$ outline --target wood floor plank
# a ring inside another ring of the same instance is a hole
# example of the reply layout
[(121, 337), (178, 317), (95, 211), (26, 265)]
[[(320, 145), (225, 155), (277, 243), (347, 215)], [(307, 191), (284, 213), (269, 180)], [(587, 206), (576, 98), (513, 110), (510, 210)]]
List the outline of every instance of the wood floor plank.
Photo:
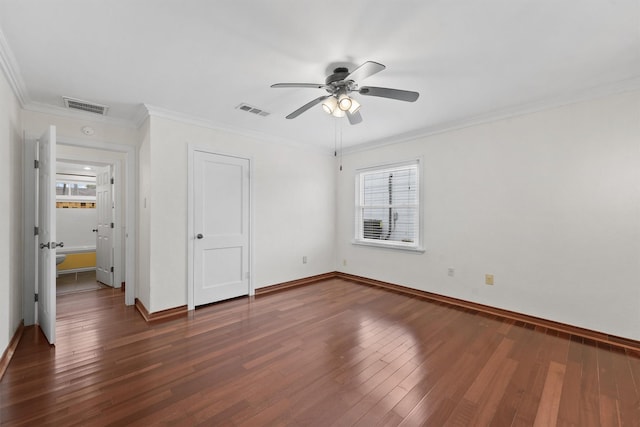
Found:
[(544, 389), (549, 372), (552, 352), (548, 349), (559, 341), (563, 339), (546, 333), (546, 329), (534, 326), (523, 324), (523, 337), (528, 337), (529, 341), (529, 346), (524, 346), (520, 345), (520, 351), (516, 351), (512, 352), (511, 357), (519, 361), (522, 365), (531, 367), (531, 373), (525, 386), (518, 391), (522, 393), (522, 398), (519, 404), (513, 423), (514, 426), (529, 426), (533, 425), (538, 414), (540, 404), (543, 398)]
[(454, 401), (460, 401), (459, 405), (452, 412), (452, 416), (446, 421), (446, 425), (487, 425), (494, 417), (498, 405), (518, 365), (516, 362), (507, 357), (514, 343), (513, 341), (505, 338), (495, 350), (479, 372), (475, 379), (467, 389), (462, 397), (452, 396)]
[(583, 340), (580, 357), (581, 363), (581, 376), (579, 397), (575, 400), (579, 401), (579, 419), (578, 426), (595, 427), (600, 425), (599, 392), (598, 367), (597, 364), (597, 346), (594, 340)]
[(468, 425), (484, 426), (491, 424), (497, 425), (495, 416), (497, 407), (502, 399), (509, 383), (519, 364), (511, 359), (507, 359), (497, 372), (488, 386), (482, 399), (478, 404), (478, 409), (474, 415), (474, 417)]
[(626, 359), (631, 377), (631, 381), (633, 381), (636, 391), (637, 395), (640, 396), (640, 351), (636, 351), (626, 350)]
[(555, 361), (551, 361), (545, 382), (542, 396), (534, 422), (534, 427), (554, 427), (557, 423), (560, 400), (562, 393), (562, 388), (565, 376), (566, 366)]
[(254, 298), (241, 298), (200, 308), (182, 318), (147, 324), (134, 308), (124, 306), (124, 293), (109, 288), (58, 297), (57, 345), (51, 348), (37, 328), (27, 327), (0, 384), (0, 426), (42, 425), (223, 426), (248, 425), (327, 426), (331, 425), (386, 426), (408, 425), (581, 426), (637, 425), (640, 415), (640, 354), (517, 321), (357, 284), (337, 278)]
[(628, 363), (625, 349), (611, 348), (611, 366), (616, 385), (618, 403), (620, 407), (618, 412), (619, 416), (620, 424), (624, 426), (631, 425), (635, 423), (640, 424), (640, 396), (637, 392), (636, 386)]
[(570, 340), (565, 373), (558, 413), (558, 422), (567, 425), (579, 425), (580, 404), (580, 400), (574, 397), (580, 394), (582, 370), (581, 352), (582, 338), (576, 337)]
[(496, 426), (513, 426), (518, 413), (521, 419), (527, 419), (530, 426), (533, 422), (537, 403), (529, 394), (532, 389), (540, 369), (540, 365), (537, 361), (535, 352), (527, 351), (528, 346), (521, 346), (522, 341), (527, 339), (532, 348), (539, 345), (538, 334), (532, 336), (530, 330), (523, 327), (521, 323), (514, 321), (505, 336), (514, 342), (509, 358), (517, 362), (517, 367), (507, 386), (503, 397), (498, 404), (491, 423)]
[(489, 360), (484, 365), (467, 391), (464, 396), (465, 399), (474, 403), (478, 403), (482, 395), (486, 392), (486, 388), (490, 381), (496, 374), (496, 373), (505, 362), (514, 342), (508, 339), (504, 339), (492, 354)]
[(598, 367), (599, 399), (600, 405), (600, 421), (602, 425), (609, 425), (616, 426), (620, 425), (620, 413), (619, 415), (620, 405), (618, 399), (618, 393), (616, 380), (615, 376), (613, 354), (610, 345), (602, 343), (597, 344), (598, 349), (597, 353)]

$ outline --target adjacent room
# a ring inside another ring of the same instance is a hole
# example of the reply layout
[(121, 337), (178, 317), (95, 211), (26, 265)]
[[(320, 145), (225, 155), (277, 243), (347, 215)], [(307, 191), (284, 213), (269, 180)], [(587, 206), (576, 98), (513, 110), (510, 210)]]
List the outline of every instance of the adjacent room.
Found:
[(0, 425), (384, 425), (605, 426), (640, 425), (640, 3), (636, 0), (451, 2), (402, 0), (395, 2), (206, 1), (142, 0), (136, 2), (0, 0), (0, 315)]

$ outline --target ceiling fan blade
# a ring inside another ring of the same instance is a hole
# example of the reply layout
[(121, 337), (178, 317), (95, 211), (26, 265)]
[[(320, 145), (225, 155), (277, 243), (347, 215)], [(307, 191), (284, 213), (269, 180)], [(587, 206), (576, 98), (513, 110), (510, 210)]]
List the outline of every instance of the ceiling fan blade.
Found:
[(328, 86), (326, 84), (312, 83), (279, 83), (271, 85), (272, 88), (318, 88), (323, 89), (321, 88), (325, 88)]
[(362, 95), (380, 97), (393, 99), (410, 102), (413, 102), (417, 100), (419, 96), (418, 92), (379, 87), (370, 87), (366, 86), (359, 89), (359, 93)]
[(349, 121), (351, 125), (355, 125), (362, 122), (362, 117), (360, 111), (356, 111), (356, 112), (352, 114), (347, 111), (347, 116)]
[(314, 106), (320, 103), (331, 96), (332, 95), (325, 95), (327, 96), (322, 96), (315, 99), (304, 105), (287, 116), (285, 117), (288, 119), (293, 119)]
[(372, 61), (367, 61), (354, 70), (348, 75), (343, 80), (349, 80), (358, 81), (362, 80), (379, 72), (387, 68), (382, 64)]

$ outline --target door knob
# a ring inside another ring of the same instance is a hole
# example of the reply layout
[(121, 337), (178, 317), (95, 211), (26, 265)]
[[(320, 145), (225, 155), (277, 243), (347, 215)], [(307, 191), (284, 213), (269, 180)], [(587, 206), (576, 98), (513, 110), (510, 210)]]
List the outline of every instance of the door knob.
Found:
[(98, 232), (98, 229), (92, 229), (92, 232)]
[(46, 243), (42, 243), (39, 245), (40, 249), (49, 248), (50, 248), (50, 243), (48, 242)]
[(204, 236), (200, 233), (199, 232), (196, 236), (197, 239), (203, 239)]

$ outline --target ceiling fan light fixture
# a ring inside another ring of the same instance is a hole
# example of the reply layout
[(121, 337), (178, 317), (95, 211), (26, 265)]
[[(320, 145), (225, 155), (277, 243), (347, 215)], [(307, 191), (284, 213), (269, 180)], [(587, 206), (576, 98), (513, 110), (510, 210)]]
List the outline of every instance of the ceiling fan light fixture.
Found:
[(338, 105), (338, 100), (333, 96), (332, 96), (328, 98), (322, 103), (322, 107), (324, 111), (328, 114), (332, 114), (336, 109)]
[(340, 118), (345, 117), (346, 113), (345, 111), (344, 111), (340, 108), (336, 108), (332, 113), (333, 116), (337, 118)]
[(339, 95), (338, 100), (338, 106), (340, 110), (345, 111), (349, 111), (352, 105), (352, 99), (347, 95), (343, 93)]
[(352, 98), (351, 99), (351, 106), (348, 111), (350, 114), (354, 114), (360, 109), (361, 105), (358, 101)]

